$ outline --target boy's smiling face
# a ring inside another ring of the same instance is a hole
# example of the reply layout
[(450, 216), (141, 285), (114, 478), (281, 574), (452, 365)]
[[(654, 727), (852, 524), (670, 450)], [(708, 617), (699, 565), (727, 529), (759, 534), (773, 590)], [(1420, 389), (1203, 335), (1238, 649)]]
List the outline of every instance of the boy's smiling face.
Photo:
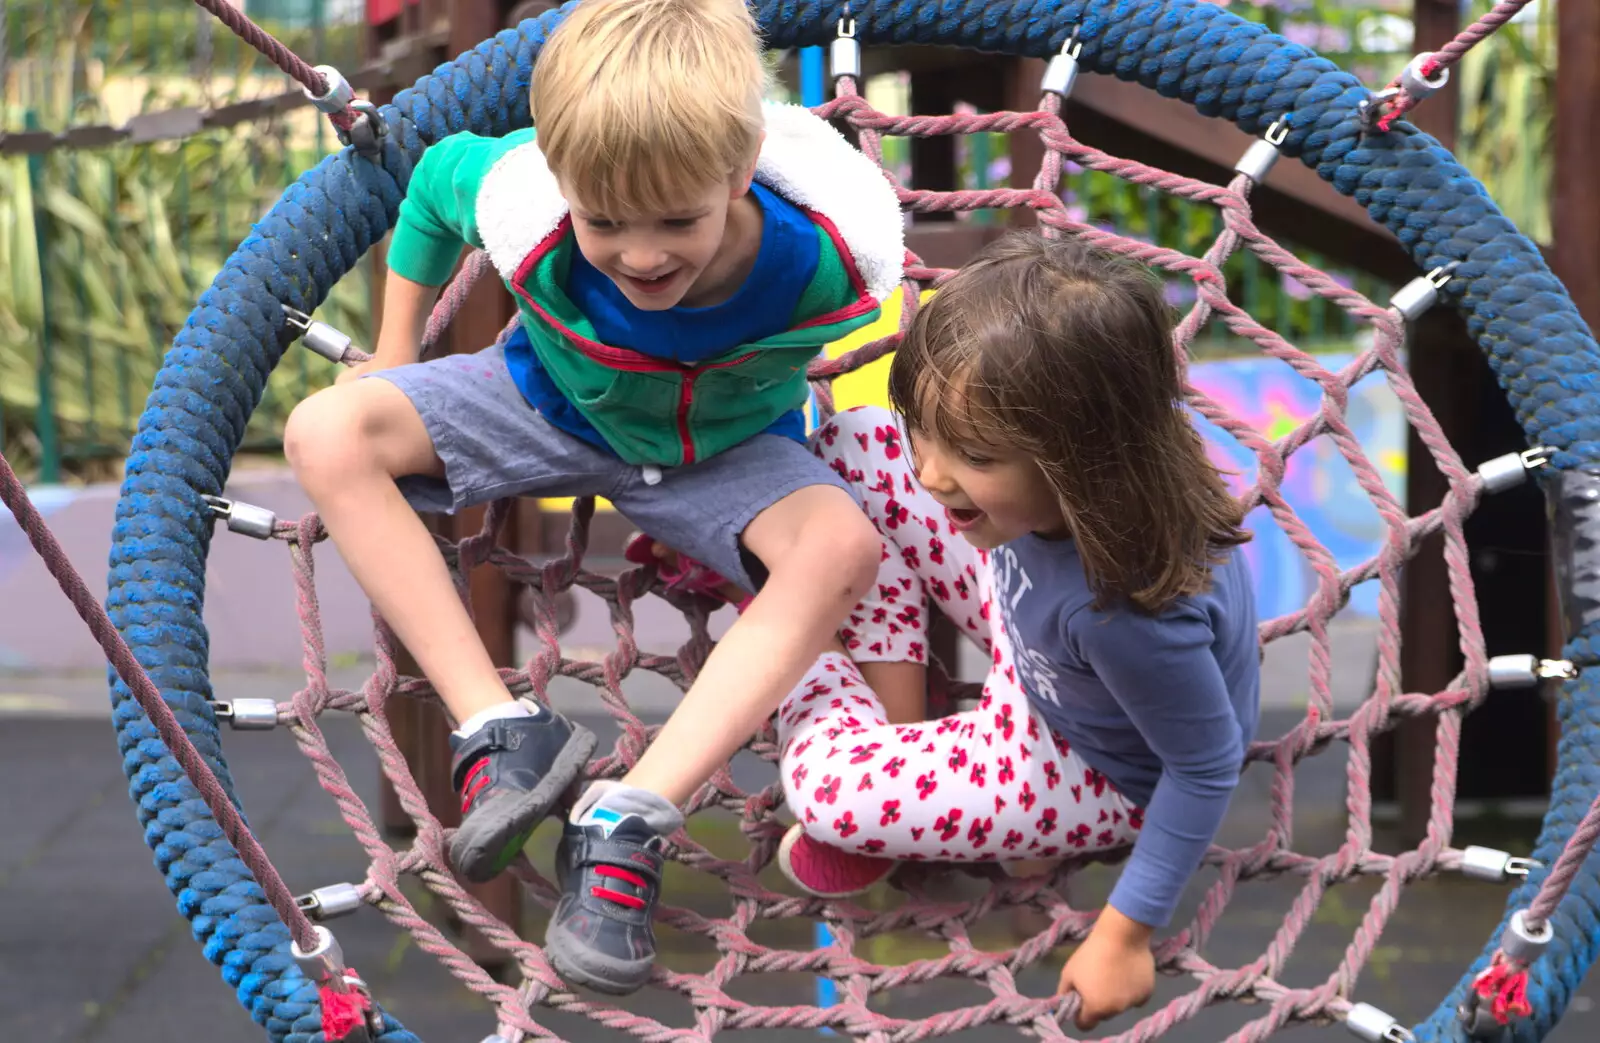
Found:
[(692, 306), (719, 303), (741, 282), (759, 245), (760, 211), (748, 194), (754, 165), (747, 174), (683, 193), (682, 201), (667, 211), (655, 213), (608, 213), (584, 202), (582, 187), (562, 180), (560, 187), (569, 204), (577, 247), (592, 266), (608, 277), (637, 309), (657, 312), (682, 304)]

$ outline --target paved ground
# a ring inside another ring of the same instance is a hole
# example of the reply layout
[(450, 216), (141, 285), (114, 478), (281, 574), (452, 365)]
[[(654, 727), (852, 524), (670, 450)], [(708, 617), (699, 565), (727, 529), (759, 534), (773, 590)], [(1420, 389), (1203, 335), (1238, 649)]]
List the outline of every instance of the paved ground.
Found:
[[(152, 1043), (197, 1036), (214, 1043), (248, 1043), (263, 1038), (195, 946), (152, 864), (135, 820), (105, 714), (104, 689), (98, 677), (0, 678), (0, 897), (0, 1040), (33, 1043)], [(1354, 995), (1409, 1020), (1427, 1014), (1479, 947), (1501, 911), (1502, 891), (1490, 885), (1450, 878), (1411, 888)], [(361, 877), (360, 853), (286, 733), (229, 735), (229, 758), (255, 829), (292, 886), (298, 889)], [(429, 1043), (476, 1043), (494, 1027), (486, 1008), (379, 916), (367, 912), (337, 924), (342, 943), (384, 1004)], [(1244, 887), (1205, 952), (1220, 966), (1237, 966), (1261, 953), (1296, 894), (1295, 880), (1252, 882)], [(1284, 979), (1297, 986), (1323, 980), (1337, 964), (1375, 888), (1366, 883), (1342, 886), (1329, 896), (1288, 964)], [(1296, 849), (1317, 854), (1333, 849), (1342, 834), (1344, 772), (1337, 748), (1297, 772)], [(976, 985), (947, 980), (895, 992), (881, 1008), (897, 1016), (920, 1017), (985, 998)], [(1234, 845), (1260, 837), (1267, 815), (1266, 775), (1248, 774), (1222, 839)], [(350, 721), (332, 718), (327, 733), (367, 799), (375, 800), (376, 763)], [(815, 981), (798, 975), (744, 979), (733, 988), (740, 998), (774, 1004), (812, 1003)], [(1264, 1009), (1237, 1005), (1208, 1011), (1167, 1037), (1183, 1043), (1220, 1040)], [(1592, 982), (1550, 1040), (1566, 1043), (1600, 1039), (1599, 987)], [(673, 881), (675, 901), (711, 911), (728, 908), (712, 878), (685, 872)], [(677, 996), (648, 992), (629, 1000), (629, 1007), (675, 1026), (692, 1026), (690, 1008)], [(885, 964), (942, 951), (936, 942), (902, 933), (873, 943), (872, 957)], [(219, 688), (233, 695), (288, 693), (294, 679), (254, 674), (219, 678)], [(704, 970), (712, 956), (702, 943), (668, 934), (665, 959), (676, 970)], [(1335, 661), (1345, 665), (1351, 692), (1371, 664), (1359, 635), (1346, 636)], [(601, 1042), (623, 1037), (591, 1024), (551, 1015), (546, 1023), (565, 1039)], [(810, 948), (812, 925), (794, 921), (762, 931), (766, 944)], [(1295, 700), (1293, 647), (1275, 653), (1271, 689)], [(659, 712), (671, 703), (670, 687), (645, 679), (630, 688), (636, 703)], [(1082, 876), (1072, 900), (1085, 905), (1103, 898), (1111, 875), (1093, 871)], [(981, 947), (1000, 947), (1024, 924), (995, 917), (976, 940)], [(1056, 964), (1023, 974), (1018, 985), (1027, 994), (1045, 994), (1053, 987)], [(557, 696), (607, 734), (579, 686)], [(1530, 824), (1498, 828), (1496, 846), (1517, 848), (1532, 834)], [(1270, 710), (1264, 731), (1276, 734), (1295, 714), (1287, 707)], [(963, 1032), (965, 1041), (1018, 1038), (1005, 1029)], [(759, 1038), (786, 1043), (815, 1035), (795, 1030), (764, 1032)], [(1298, 1030), (1298, 1037), (1347, 1039), (1341, 1028)], [(1188, 991), (1189, 982), (1167, 980), (1158, 999)], [(542, 934), (542, 919), (531, 915), (525, 929), (533, 938)], [(728, 823), (712, 820), (702, 828), (725, 832)], [(1379, 849), (1393, 850), (1393, 838), (1379, 838)], [(755, 1033), (718, 1036), (755, 1039)]]

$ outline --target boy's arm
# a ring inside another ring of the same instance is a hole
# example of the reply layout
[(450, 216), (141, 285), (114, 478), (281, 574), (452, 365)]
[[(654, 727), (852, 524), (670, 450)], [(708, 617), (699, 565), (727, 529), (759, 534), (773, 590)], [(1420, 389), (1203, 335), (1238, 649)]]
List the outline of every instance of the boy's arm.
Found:
[(386, 277), (378, 339), (371, 359), (347, 369), (338, 376), (339, 382), (355, 379), (365, 373), (409, 364), (419, 360), (422, 336), (434, 302), (439, 292), (439, 287), (419, 284), (390, 269)]
[(381, 324), (373, 359), (346, 374), (346, 379), (362, 372), (413, 363), (419, 359), (421, 336), (439, 288), (448, 280), (465, 246), (482, 246), (475, 209), (478, 189), (492, 165), (510, 149), (531, 139), (531, 131), (496, 139), (461, 133), (445, 138), (426, 151), (414, 171), (401, 206), (386, 258), (387, 269)]

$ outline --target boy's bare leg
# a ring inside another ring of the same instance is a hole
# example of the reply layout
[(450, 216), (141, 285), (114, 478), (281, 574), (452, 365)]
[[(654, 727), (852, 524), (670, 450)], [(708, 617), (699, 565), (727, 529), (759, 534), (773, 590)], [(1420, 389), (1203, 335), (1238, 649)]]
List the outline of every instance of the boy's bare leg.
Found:
[(443, 469), (422, 420), (404, 392), (385, 379), (373, 378), (339, 384), (304, 401), (291, 416), (285, 435), (286, 454), (353, 575), (435, 687), (459, 728), (451, 735), (453, 788), (462, 796), (463, 820), (449, 840), (451, 866), (469, 881), (483, 882), (498, 874), (519, 854), (529, 835), (579, 777), (596, 743), (594, 734), (531, 702), (515, 700), (504, 685), (460, 598), (439, 548), (397, 487), (396, 476), (441, 474)]
[[(921, 722), (927, 718), (927, 669), (925, 665), (910, 661), (858, 661), (857, 665), (864, 679), (883, 705), (888, 723), (896, 724)], [(742, 603), (750, 594), (729, 580), (717, 588), (717, 594), (730, 604)], [(677, 565), (678, 552), (659, 542), (653, 542), (652, 551), (656, 558), (669, 567)], [(823, 651), (850, 656), (836, 634)]]
[(787, 496), (759, 514), (744, 532), (744, 545), (768, 567), (768, 582), (713, 650), (697, 678), (654, 741), (622, 781), (681, 805), (752, 737), (832, 640), (848, 612), (875, 583), (881, 550), (880, 537), (855, 501), (837, 486), (810, 486)]
[(385, 379), (365, 379), (330, 387), (305, 400), (292, 414), (285, 431), (285, 451), (291, 465), (353, 576), (435, 687), (452, 717), (459, 723), (492, 706), (513, 701), (463, 604), (434, 538), (397, 488), (396, 476), (442, 474), (442, 467), (422, 420), (406, 395)]

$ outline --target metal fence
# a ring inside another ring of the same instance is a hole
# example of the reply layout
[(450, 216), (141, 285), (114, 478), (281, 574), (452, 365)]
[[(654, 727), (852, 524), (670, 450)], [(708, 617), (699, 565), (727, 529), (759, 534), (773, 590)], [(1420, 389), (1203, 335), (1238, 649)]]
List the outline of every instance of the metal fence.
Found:
[[(298, 87), (188, 0), (0, 0), (0, 362), (0, 447), (28, 477), (44, 482), (115, 477), (163, 352), (226, 257), (289, 183), (338, 143), (315, 111), (299, 102)], [(359, 58), (361, 6), (335, 0), (272, 0), (247, 11), (307, 59), (354, 72)], [(308, 353), (296, 352), (281, 367), (247, 432), (247, 447), (272, 449), (289, 406), (330, 375)], [(368, 310), (365, 281), (358, 274), (343, 283), (323, 314), (355, 335), (366, 336)]]

